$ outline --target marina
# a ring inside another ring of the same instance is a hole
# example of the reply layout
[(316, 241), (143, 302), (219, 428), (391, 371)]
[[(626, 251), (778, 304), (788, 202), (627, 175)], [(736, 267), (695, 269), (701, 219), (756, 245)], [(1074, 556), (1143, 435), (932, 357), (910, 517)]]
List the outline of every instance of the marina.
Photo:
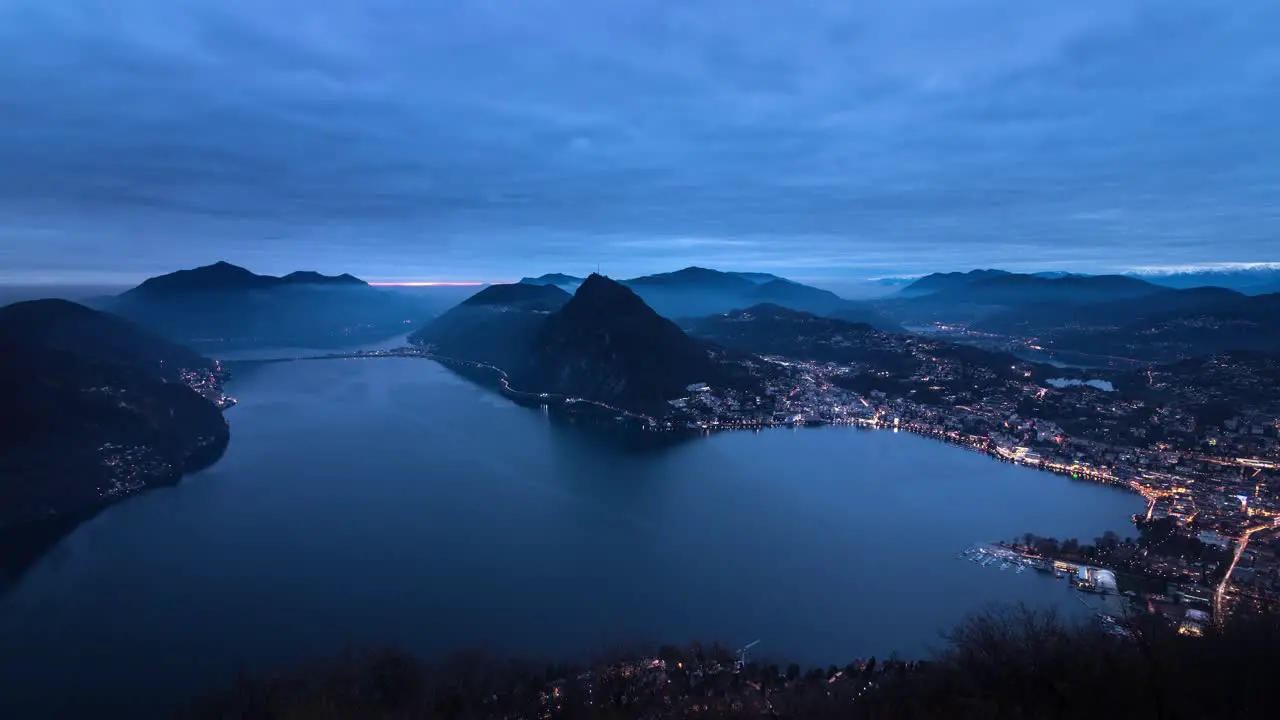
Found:
[(1020, 574), (1031, 568), (1043, 574), (1052, 573), (1055, 579), (1067, 579), (1070, 586), (1081, 592), (1102, 595), (1119, 595), (1114, 571), (1104, 568), (1029, 555), (1018, 550), (998, 544), (977, 544), (957, 555), (958, 559), (966, 559), (985, 567), (998, 563), (1001, 571), (1015, 568), (1015, 574)]

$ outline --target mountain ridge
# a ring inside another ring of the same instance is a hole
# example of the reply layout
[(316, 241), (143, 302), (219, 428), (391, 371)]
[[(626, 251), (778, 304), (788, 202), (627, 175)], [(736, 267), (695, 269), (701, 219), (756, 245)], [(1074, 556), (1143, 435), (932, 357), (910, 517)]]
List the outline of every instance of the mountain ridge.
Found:
[(661, 407), (666, 401), (684, 394), (687, 384), (718, 382), (722, 375), (704, 347), (684, 333), (675, 323), (657, 313), (631, 288), (598, 274), (591, 274), (562, 308), (548, 317), (539, 330), (528, 369), (519, 378), (539, 390), (617, 403), (625, 407), (649, 409)]
[(291, 286), (368, 286), (366, 282), (346, 273), (335, 276), (324, 275), (315, 271), (295, 271), (283, 276), (261, 275), (226, 261), (218, 261), (213, 264), (180, 270), (149, 278), (124, 294), (160, 295), (188, 293), (249, 291)]
[(513, 388), (582, 398), (647, 413), (661, 414), (671, 409), (665, 401), (687, 394), (686, 386), (696, 383), (742, 384), (742, 374), (729, 370), (725, 361), (712, 358), (713, 348), (689, 336), (672, 321), (656, 312), (630, 287), (598, 274), (592, 274), (558, 307), (551, 308), (537, 302), (544, 296), (563, 292), (534, 285), (495, 291), (505, 296), (514, 293), (533, 302), (461, 303), (410, 337), (413, 343), (430, 346), (441, 355), (494, 365), (507, 372)]
[(406, 331), (405, 323), (413, 323), (444, 309), (428, 299), (386, 288), (375, 287), (347, 273), (331, 276), (312, 271), (296, 271), (282, 277), (258, 274), (224, 261), (150, 278), (122, 294), (97, 302), (98, 308), (118, 314), (151, 331), (185, 345), (209, 349), (273, 346), (333, 347), (380, 340)]
[(122, 319), (63, 300), (36, 300), (0, 307), (0, 427), (6, 428), (0, 435), (0, 583), (14, 579), (43, 551), (84, 520), (117, 501), (152, 487), (176, 482), (183, 475), (215, 463), (229, 443), (229, 428), (218, 407), (187, 384), (198, 381), (207, 392), (221, 394), (214, 362), (137, 328)]

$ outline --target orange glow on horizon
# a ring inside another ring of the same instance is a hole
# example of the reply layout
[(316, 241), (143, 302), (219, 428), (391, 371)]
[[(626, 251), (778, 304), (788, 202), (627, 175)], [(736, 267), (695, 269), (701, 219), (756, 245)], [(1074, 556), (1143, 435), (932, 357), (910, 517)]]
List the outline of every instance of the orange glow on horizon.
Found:
[(436, 286), (451, 287), (462, 287), (483, 286), (491, 283), (479, 281), (454, 282), (450, 281), (405, 281), (403, 282), (369, 282), (369, 286), (392, 287), (432, 287)]

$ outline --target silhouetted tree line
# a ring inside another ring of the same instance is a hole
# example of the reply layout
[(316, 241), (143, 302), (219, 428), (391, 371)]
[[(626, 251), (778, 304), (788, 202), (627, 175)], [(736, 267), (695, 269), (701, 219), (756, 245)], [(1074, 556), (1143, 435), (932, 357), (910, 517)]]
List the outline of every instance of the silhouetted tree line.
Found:
[(639, 671), (634, 664), (614, 662), (592, 665), (589, 683), (579, 667), (512, 662), (477, 653), (459, 654), (435, 664), (421, 664), (394, 650), (347, 655), (333, 662), (279, 675), (243, 678), (233, 687), (198, 701), (178, 714), (185, 718), (615, 718), (722, 717), (1023, 720), (1124, 718), (1138, 720), (1187, 720), (1274, 717), (1280, 692), (1274, 673), (1280, 666), (1280, 620), (1276, 616), (1237, 618), (1198, 637), (1184, 637), (1158, 615), (1143, 615), (1127, 620), (1128, 636), (1111, 635), (1095, 622), (1069, 623), (1053, 613), (1005, 607), (975, 613), (947, 635), (948, 647), (926, 662), (870, 661), (810, 669), (756, 660), (735, 671), (734, 654), (719, 646), (664, 646), (655, 654), (668, 664), (664, 673)]

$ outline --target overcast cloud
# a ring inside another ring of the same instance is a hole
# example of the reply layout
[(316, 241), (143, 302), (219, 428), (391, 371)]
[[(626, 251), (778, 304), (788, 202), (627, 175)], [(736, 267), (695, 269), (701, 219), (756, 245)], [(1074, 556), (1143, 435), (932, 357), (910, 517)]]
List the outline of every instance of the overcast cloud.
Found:
[(381, 279), (498, 280), (551, 271), (582, 273), (596, 266), (621, 277), (693, 264), (771, 270), (806, 278), (862, 277), (986, 266), (1081, 270), (1280, 261), (1280, 4), (1274, 0), (755, 0), (0, 0), (0, 281), (133, 281), (150, 274), (225, 259), (268, 273), (304, 267)]

